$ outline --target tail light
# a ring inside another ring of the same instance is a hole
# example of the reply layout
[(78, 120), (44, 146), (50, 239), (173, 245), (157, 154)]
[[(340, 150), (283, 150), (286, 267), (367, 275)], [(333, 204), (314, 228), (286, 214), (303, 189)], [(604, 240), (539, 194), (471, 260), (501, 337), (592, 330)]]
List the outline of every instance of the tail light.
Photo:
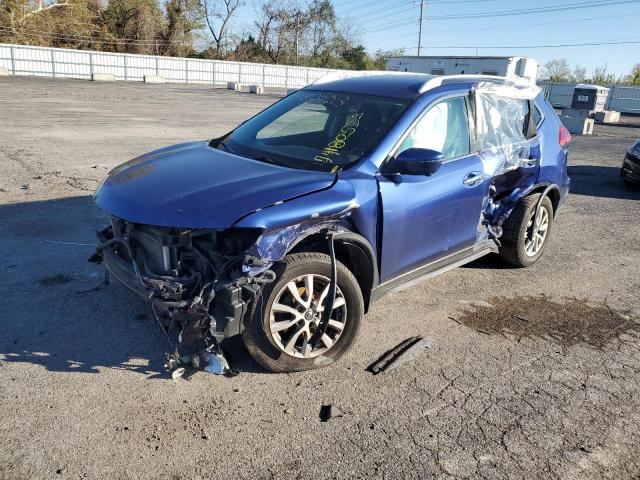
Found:
[(572, 138), (570, 133), (566, 127), (565, 126), (561, 126), (559, 130), (559, 144), (561, 147), (565, 147), (570, 143)]

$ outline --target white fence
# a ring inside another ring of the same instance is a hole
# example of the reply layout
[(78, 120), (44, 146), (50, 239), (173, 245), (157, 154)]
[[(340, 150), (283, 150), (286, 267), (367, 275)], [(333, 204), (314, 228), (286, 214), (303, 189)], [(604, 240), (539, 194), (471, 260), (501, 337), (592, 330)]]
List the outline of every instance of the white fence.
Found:
[[(12, 75), (22, 75), (90, 79), (93, 73), (104, 73), (113, 74), (117, 80), (143, 81), (145, 75), (159, 75), (171, 83), (225, 84), (232, 81), (244, 84), (253, 84), (274, 88), (301, 88), (332, 72), (341, 72), (353, 75), (357, 72), (304, 67), (197, 59), (113, 53), (4, 44), (0, 44), (0, 67), (5, 67)], [(606, 108), (626, 113), (640, 114), (640, 87), (612, 85)], [(574, 84), (566, 83), (541, 83), (546, 96), (554, 107), (571, 107)]]
[(7, 68), (10, 74), (21, 75), (89, 79), (95, 73), (104, 73), (113, 74), (117, 80), (136, 81), (143, 81), (145, 75), (160, 75), (169, 83), (225, 84), (232, 81), (244, 84), (257, 84), (265, 87), (286, 88), (301, 88), (336, 70), (291, 66), (156, 56), (112, 53), (4, 44), (0, 44), (0, 67)]
[[(624, 113), (640, 114), (640, 87), (617, 85), (611, 85), (610, 88), (608, 100), (605, 106), (606, 110), (612, 110)], [(557, 108), (570, 107), (572, 103), (573, 95), (573, 91), (576, 85), (575, 83), (543, 83), (539, 85), (545, 91), (545, 96), (552, 105)]]

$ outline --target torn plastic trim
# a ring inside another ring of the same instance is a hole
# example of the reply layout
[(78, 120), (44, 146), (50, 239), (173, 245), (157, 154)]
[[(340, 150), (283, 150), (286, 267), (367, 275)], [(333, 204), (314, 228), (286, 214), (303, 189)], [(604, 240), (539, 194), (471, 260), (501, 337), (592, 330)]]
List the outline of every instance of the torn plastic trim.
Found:
[(533, 122), (532, 115), (533, 103), (541, 92), (540, 88), (527, 82), (509, 81), (502, 84), (487, 82), (480, 82), (471, 91), (472, 106), (475, 119), (476, 142), (483, 165), (486, 178), (494, 177), (521, 167), (530, 167), (535, 165), (536, 157), (532, 154), (530, 142), (536, 135), (537, 126)]
[(273, 262), (282, 260), (288, 252), (300, 242), (312, 235), (320, 233), (324, 230), (331, 230), (342, 233), (343, 232), (353, 233), (352, 227), (345, 221), (351, 214), (351, 212), (359, 207), (358, 203), (353, 202), (345, 208), (336, 213), (320, 217), (314, 217), (299, 223), (267, 231), (259, 237), (257, 241), (247, 252), (250, 256), (259, 258), (264, 262)]
[(474, 90), (480, 93), (493, 96), (525, 100), (533, 100), (543, 91), (536, 85), (531, 83), (524, 78), (516, 76), (505, 77), (505, 81), (501, 83), (489, 82), (480, 81), (475, 87)]

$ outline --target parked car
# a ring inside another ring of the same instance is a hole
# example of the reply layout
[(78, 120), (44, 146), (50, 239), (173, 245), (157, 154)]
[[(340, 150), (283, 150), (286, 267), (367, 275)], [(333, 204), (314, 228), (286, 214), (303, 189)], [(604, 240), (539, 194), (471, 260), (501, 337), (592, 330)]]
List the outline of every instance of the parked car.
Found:
[(621, 176), (626, 183), (638, 185), (640, 184), (640, 140), (639, 140), (629, 148), (624, 158), (621, 170)]
[(557, 212), (568, 193), (567, 147), (571, 137), (537, 87), (505, 78), (473, 76), (440, 76), (392, 73), (321, 81), (289, 95), (221, 137), (167, 147), (141, 156), (112, 170), (95, 194), (95, 202), (112, 216), (110, 225), (98, 233), (99, 243), (97, 257), (119, 281), (151, 302), (154, 312), (171, 338), (178, 338), (169, 365), (175, 366), (206, 351), (214, 351), (221, 340), (240, 333), (249, 353), (271, 371), (297, 371), (327, 365), (342, 356), (354, 342), (364, 315), (379, 297), (494, 252), (518, 268), (534, 264), (545, 250)]

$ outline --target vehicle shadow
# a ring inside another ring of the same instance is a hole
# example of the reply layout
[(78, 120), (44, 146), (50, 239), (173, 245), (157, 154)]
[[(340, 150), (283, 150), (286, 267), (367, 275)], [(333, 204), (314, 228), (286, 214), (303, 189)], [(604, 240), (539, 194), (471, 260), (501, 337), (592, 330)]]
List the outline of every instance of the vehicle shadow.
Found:
[[(3, 300), (3, 313), (0, 318), (0, 363), (25, 362), (41, 366), (50, 371), (96, 373), (106, 369), (126, 370), (142, 374), (149, 378), (169, 378), (164, 366), (168, 341), (157, 325), (148, 304), (113, 280), (107, 287), (103, 285), (104, 267), (87, 262), (95, 248), (94, 232), (106, 223), (106, 215), (95, 206), (90, 196), (20, 203), (0, 206), (0, 296)], [(249, 356), (240, 341), (224, 342), (223, 347), (236, 362), (232, 365), (235, 370), (265, 372)]]
[(502, 260), (498, 254), (491, 253), (469, 263), (462, 266), (461, 268), (465, 268), (487, 270), (503, 270), (512, 269), (517, 268)]
[(571, 178), (570, 194), (631, 200), (640, 200), (640, 187), (626, 185), (620, 177), (620, 168), (618, 167), (587, 165), (575, 165), (568, 167), (568, 173)]

